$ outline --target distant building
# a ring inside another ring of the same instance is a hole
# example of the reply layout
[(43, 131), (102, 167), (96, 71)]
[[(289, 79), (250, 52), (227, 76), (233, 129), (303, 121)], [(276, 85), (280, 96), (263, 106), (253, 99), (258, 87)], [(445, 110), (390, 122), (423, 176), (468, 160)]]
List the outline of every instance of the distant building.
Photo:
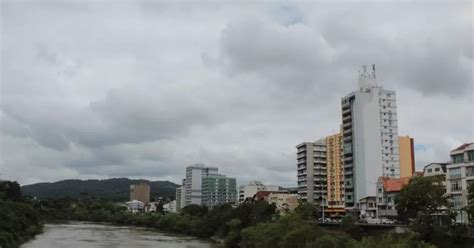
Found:
[(341, 99), (344, 169), (345, 182), (344, 187), (345, 206), (347, 210), (353, 210), (357, 208), (357, 204), (360, 199), (365, 199), (363, 202), (368, 204), (367, 197), (371, 197), (376, 195), (374, 184), (376, 183), (379, 176), (394, 178), (400, 178), (399, 149), (396, 95), (395, 91), (384, 89), (376, 83), (375, 66), (369, 71), (365, 65), (359, 75), (359, 89), (349, 94)]
[(145, 204), (145, 205), (149, 204), (150, 200), (150, 188), (149, 184), (145, 183), (141, 183), (137, 185), (131, 185), (130, 188), (130, 201), (136, 200), (141, 202)]
[(327, 181), (326, 158), (326, 146), (325, 139), (322, 139), (315, 142), (305, 142), (296, 146), (297, 150), (297, 171), (298, 193), (300, 199), (312, 203), (319, 203), (327, 196), (327, 189), (326, 185)]
[(400, 176), (401, 178), (406, 177), (410, 177), (414, 175), (415, 169), (414, 145), (414, 139), (408, 136), (400, 136), (399, 139), (399, 148), (400, 156), (399, 154), (400, 166)]
[(265, 185), (260, 181), (251, 181), (247, 184), (239, 186), (239, 203), (243, 203), (246, 199), (251, 198), (258, 192), (261, 191), (277, 191), (279, 190), (279, 186), (273, 185)]
[(268, 203), (273, 204), (277, 207), (277, 209), (283, 212), (293, 211), (297, 206), (298, 208), (298, 195), (296, 194), (291, 194), (284, 192), (270, 192), (268, 195), (267, 199)]
[(448, 163), (429, 163), (431, 164), (426, 165), (423, 170), (423, 176), (442, 176), (443, 178), (444, 179), (446, 175), (447, 169), (446, 167)]
[(203, 178), (210, 176), (217, 175), (218, 173), (218, 168), (214, 167), (207, 167), (203, 164), (198, 164), (186, 167), (185, 191), (185, 204), (180, 206), (182, 207), (192, 204), (196, 204), (201, 205), (202, 203), (202, 182)]
[(142, 202), (137, 200), (131, 200), (133, 201), (126, 202), (127, 207), (129, 211), (134, 212), (132, 213), (144, 212), (145, 206), (146, 205)]
[(396, 219), (397, 213), (395, 203), (395, 196), (399, 193), (401, 189), (409, 183), (411, 177), (396, 178), (396, 179), (384, 177), (380, 177), (377, 182), (377, 196), (376, 201), (377, 201), (376, 205), (378, 208), (378, 212), (375, 214), (379, 216), (377, 218)]
[(166, 213), (176, 213), (177, 211), (176, 205), (177, 201), (175, 200), (164, 204), (163, 207), (163, 211)]
[(224, 175), (209, 175), (202, 178), (202, 199), (201, 204), (207, 206), (211, 208), (217, 205), (227, 203), (235, 204), (237, 202), (237, 198), (236, 179), (234, 178), (227, 177)]
[(468, 189), (469, 185), (474, 184), (474, 143), (467, 143), (458, 147), (450, 152), (452, 163), (447, 165), (446, 183), (447, 193), (449, 195), (453, 205), (457, 212), (456, 222), (465, 224), (469, 223), (469, 219), (467, 213), (462, 209), (468, 205)]

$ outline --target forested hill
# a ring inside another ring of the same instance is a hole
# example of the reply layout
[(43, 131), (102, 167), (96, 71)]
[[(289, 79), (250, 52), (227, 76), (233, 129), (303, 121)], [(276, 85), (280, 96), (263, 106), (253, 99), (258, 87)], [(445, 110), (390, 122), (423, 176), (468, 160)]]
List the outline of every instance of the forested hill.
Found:
[(130, 185), (145, 182), (149, 183), (151, 187), (151, 199), (160, 197), (167, 198), (175, 198), (175, 192), (178, 185), (168, 181), (151, 181), (139, 179), (140, 180), (134, 180), (126, 178), (111, 178), (113, 179), (97, 180), (82, 180), (72, 179), (60, 181), (52, 183), (40, 183), (22, 186), (21, 189), (24, 195), (26, 195), (41, 198), (62, 198), (67, 197), (75, 199), (82, 198), (97, 198), (121, 201), (129, 199), (130, 191)]

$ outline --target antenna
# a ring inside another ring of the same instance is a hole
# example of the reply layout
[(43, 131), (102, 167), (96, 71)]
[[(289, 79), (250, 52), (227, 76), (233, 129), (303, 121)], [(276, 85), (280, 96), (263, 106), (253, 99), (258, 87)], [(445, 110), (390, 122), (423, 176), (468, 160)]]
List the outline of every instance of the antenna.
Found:
[(375, 69), (375, 64), (372, 64), (372, 72), (373, 78), (376, 78)]

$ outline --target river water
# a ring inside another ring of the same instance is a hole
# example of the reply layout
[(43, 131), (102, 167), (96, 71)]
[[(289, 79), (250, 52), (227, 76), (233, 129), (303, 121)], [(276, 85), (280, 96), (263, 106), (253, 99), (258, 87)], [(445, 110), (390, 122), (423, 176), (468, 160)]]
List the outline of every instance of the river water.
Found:
[(20, 247), (25, 248), (148, 248), (152, 247), (167, 248), (213, 248), (218, 247), (211, 243), (194, 238), (159, 232), (151, 229), (137, 227), (108, 225), (95, 223), (73, 222), (65, 224), (47, 224), (44, 229), (44, 233), (37, 236)]

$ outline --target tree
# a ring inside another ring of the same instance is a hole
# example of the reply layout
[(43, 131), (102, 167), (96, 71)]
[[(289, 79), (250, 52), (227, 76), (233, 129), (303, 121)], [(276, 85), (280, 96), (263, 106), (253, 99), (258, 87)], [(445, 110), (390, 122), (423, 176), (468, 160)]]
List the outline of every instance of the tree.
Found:
[(470, 219), (474, 218), (474, 183), (471, 183), (468, 187), (468, 207), (467, 205), (466, 210), (469, 216), (469, 220)]
[(22, 199), (22, 195), (21, 191), (20, 186), (17, 182), (11, 181), (1, 181), (0, 184), (0, 200), (21, 201)]
[(445, 189), (443, 185), (443, 179), (439, 177), (434, 176), (430, 177), (417, 177), (412, 179), (407, 186), (405, 186), (395, 198), (396, 208), (399, 220), (405, 223), (408, 223), (416, 221), (426, 224), (431, 224), (436, 221), (441, 221), (436, 216), (445, 216), (450, 217), (450, 216), (442, 213), (449, 213), (449, 204), (447, 196), (445, 194)]
[(317, 206), (311, 203), (306, 202), (304, 201), (300, 201), (298, 206), (295, 210), (295, 214), (305, 220), (314, 220), (319, 216), (319, 212), (320, 212)]
[(424, 240), (435, 241), (443, 238), (448, 231), (447, 227), (451, 226), (454, 215), (450, 208), (450, 204), (448, 198), (445, 194), (445, 189), (443, 185), (443, 178), (435, 176), (429, 177), (417, 177), (412, 179), (407, 186), (405, 186), (395, 198), (396, 208), (399, 220), (405, 223), (411, 223), (413, 231), (418, 232)]

